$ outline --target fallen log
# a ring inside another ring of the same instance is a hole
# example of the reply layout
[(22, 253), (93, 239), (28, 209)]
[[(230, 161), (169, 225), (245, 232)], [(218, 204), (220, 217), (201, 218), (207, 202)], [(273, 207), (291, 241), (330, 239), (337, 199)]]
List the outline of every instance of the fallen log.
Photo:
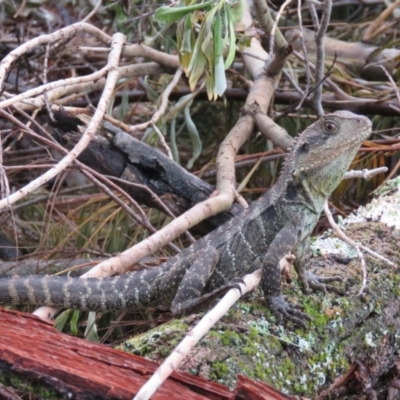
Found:
[[(39, 381), (63, 394), (76, 399), (104, 398), (111, 399), (131, 399), (158, 367), (156, 363), (137, 356), (126, 353), (98, 344), (60, 333), (53, 327), (51, 322), (42, 320), (32, 315), (0, 308), (0, 367), (1, 375), (16, 373)], [(154, 394), (154, 399), (174, 399), (179, 392), (180, 398), (195, 399), (232, 399), (232, 393), (224, 386), (188, 374), (176, 373)]]
[[(98, 344), (60, 333), (52, 326), (54, 322), (43, 320), (33, 315), (0, 308), (0, 398), (16, 391), (3, 386), (5, 377), (13, 377), (13, 381), (26, 379), (47, 389), (47, 394), (49, 388), (70, 399), (85, 399), (130, 400), (151, 376), (159, 365), (152, 361)], [(199, 400), (296, 400), (292, 398), (265, 384), (253, 381), (241, 375), (234, 393), (225, 386), (189, 374), (177, 372), (173, 374), (157, 391), (151, 399), (158, 400), (188, 399)], [(54, 399), (58, 394), (51, 394), (49, 398)]]

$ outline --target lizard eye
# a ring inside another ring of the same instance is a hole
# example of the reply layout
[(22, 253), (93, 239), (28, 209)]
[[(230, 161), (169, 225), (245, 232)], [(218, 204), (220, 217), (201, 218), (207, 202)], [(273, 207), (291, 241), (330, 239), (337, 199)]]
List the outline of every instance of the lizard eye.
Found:
[(339, 129), (339, 125), (336, 122), (332, 121), (325, 121), (323, 127), (326, 133), (334, 133)]

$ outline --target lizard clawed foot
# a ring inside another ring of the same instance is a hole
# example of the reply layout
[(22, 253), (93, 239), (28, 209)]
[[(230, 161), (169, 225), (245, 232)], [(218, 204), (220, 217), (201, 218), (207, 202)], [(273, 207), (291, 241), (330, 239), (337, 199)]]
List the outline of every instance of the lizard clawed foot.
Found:
[(242, 278), (238, 277), (232, 280), (225, 285), (224, 284), (223, 288), (227, 288), (229, 287), (230, 289), (234, 288), (239, 290), (241, 296), (243, 295), (242, 290), (239, 284), (242, 284), (246, 286), (246, 284), (244, 280)]
[(271, 310), (277, 317), (280, 324), (284, 318), (288, 319), (292, 321), (298, 325), (306, 329), (306, 325), (305, 321), (311, 321), (311, 317), (307, 314), (301, 311), (303, 308), (301, 305), (296, 305), (288, 303), (283, 296), (265, 296), (267, 302)]
[(187, 300), (185, 302), (176, 304), (173, 302), (171, 309), (172, 313), (176, 316), (182, 316), (187, 315), (192, 313), (196, 313), (203, 310), (207, 307), (216, 299), (224, 296), (229, 290), (234, 289), (240, 290), (239, 291), (242, 296), (242, 291), (239, 283), (246, 284), (241, 278), (235, 278), (235, 279), (221, 287), (199, 297)]
[(309, 287), (313, 288), (312, 289), (321, 291), (326, 292), (327, 290), (335, 293), (340, 294), (341, 293), (340, 289), (334, 286), (330, 285), (326, 285), (323, 283), (330, 282), (334, 282), (336, 281), (341, 282), (344, 280), (339, 276), (325, 277), (316, 275), (312, 272), (310, 271), (306, 271), (305, 273), (305, 277), (307, 281)]

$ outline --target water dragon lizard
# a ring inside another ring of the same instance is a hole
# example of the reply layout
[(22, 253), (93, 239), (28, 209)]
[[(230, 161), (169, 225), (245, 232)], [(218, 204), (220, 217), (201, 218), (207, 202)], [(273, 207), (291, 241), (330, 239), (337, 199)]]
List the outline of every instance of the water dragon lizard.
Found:
[(368, 118), (345, 111), (339, 111), (322, 117), (298, 136), (288, 155), (279, 178), (272, 188), (254, 202), (244, 211), (193, 244), (160, 266), (114, 277), (81, 279), (68, 277), (40, 276), (15, 277), (0, 279), (0, 304), (34, 304), (93, 311), (129, 310), (152, 306), (169, 307), (174, 314), (179, 315), (197, 311), (200, 306), (221, 295), (231, 288), (238, 286), (235, 279), (262, 267), (261, 287), (271, 310), (281, 318), (285, 317), (301, 325), (309, 318), (299, 307), (286, 301), (281, 292), (281, 272), (278, 265), (283, 256), (291, 252), (295, 255), (295, 267), (305, 289), (326, 290), (325, 280), (310, 273), (305, 269), (309, 256), (309, 237), (319, 218), (327, 198), (338, 185), (351, 163), (361, 144), (371, 134), (371, 123)]

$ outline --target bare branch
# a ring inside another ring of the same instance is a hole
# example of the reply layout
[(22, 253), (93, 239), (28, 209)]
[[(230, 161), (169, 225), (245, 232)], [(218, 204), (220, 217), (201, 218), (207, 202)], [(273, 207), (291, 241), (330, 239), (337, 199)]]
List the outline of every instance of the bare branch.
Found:
[(168, 156), (172, 161), (173, 159), (172, 153), (170, 148), (166, 142), (163, 134), (160, 130), (155, 123), (151, 123), (151, 125), (155, 132), (156, 132), (161, 144), (161, 146), (166, 152)]
[(286, 131), (286, 130), (274, 122), (271, 118), (264, 114), (257, 113), (255, 117), (258, 128), (262, 134), (274, 143), (278, 147), (285, 151), (293, 144), (294, 140)]
[(353, 247), (356, 251), (360, 259), (363, 275), (362, 285), (358, 294), (358, 296), (362, 294), (366, 286), (367, 278), (367, 273), (364, 256), (360, 250), (361, 245), (355, 242), (346, 235), (339, 227), (336, 223), (330, 211), (328, 202), (326, 200), (324, 207), (324, 211), (332, 228), (336, 233), (339, 238)]
[(13, 96), (6, 100), (0, 101), (0, 109), (8, 107), (26, 99), (42, 94), (48, 91), (67, 86), (80, 84), (85, 83), (90, 83), (94, 81), (98, 80), (103, 77), (109, 72), (110, 66), (108, 65), (101, 69), (89, 75), (83, 76), (64, 79), (42, 85), (26, 91), (18, 95)]
[[(106, 78), (102, 77), (95, 81), (86, 79), (81, 81), (81, 83), (66, 82), (66, 80), (59, 82), (64, 82), (65, 85), (61, 84), (58, 88), (50, 89), (47, 93), (48, 102), (55, 102), (59, 105), (64, 103), (68, 104), (71, 102), (71, 98), (66, 96), (73, 93), (75, 97), (82, 97), (82, 93), (89, 93), (101, 90), (104, 88), (106, 82)], [(118, 80), (125, 78), (132, 78), (147, 75), (158, 75), (165, 72), (164, 68), (153, 62), (123, 66), (118, 68)], [(22, 102), (16, 104), (20, 109), (29, 110), (40, 108), (45, 105), (44, 96), (39, 94), (37, 97), (26, 99)], [(53, 104), (52, 106), (52, 110), (58, 110), (58, 106)], [(10, 98), (13, 96), (5, 92), (4, 95)]]
[[(324, 76), (325, 55), (324, 42), (324, 37), (326, 33), (329, 23), (331, 13), (332, 5), (332, 0), (324, 0), (322, 8), (322, 16), (321, 21), (318, 27), (315, 35), (316, 49), (316, 64), (315, 81), (315, 85), (317, 85), (313, 98), (313, 104), (318, 116), (320, 117), (324, 115), (324, 109), (323, 111), (321, 96), (322, 98), (322, 85), (319, 84), (322, 80)], [(314, 5), (310, 4), (310, 8), (314, 9)]]
[(175, 55), (170, 55), (154, 49), (143, 44), (134, 44), (130, 45), (125, 45), (122, 52), (123, 56), (136, 57), (143, 57), (155, 62), (164, 67), (172, 70), (176, 70), (180, 67), (179, 58)]
[(388, 171), (388, 167), (381, 167), (370, 170), (368, 169), (358, 170), (354, 170), (346, 172), (343, 178), (343, 179), (362, 178), (368, 180), (372, 177), (379, 174), (384, 173)]
[(310, 68), (307, 50), (305, 43), (304, 36), (304, 30), (302, 20), (301, 6), (302, 4), (301, 0), (297, 0), (297, 12), (299, 23), (300, 40), (304, 58), (305, 62), (306, 74), (306, 87), (304, 93), (302, 93), (303, 97), (299, 104), (298, 103), (297, 109), (300, 109), (301, 106), (304, 101), (308, 95), (310, 88), (310, 83), (311, 77)]
[(279, 52), (283, 48), (287, 47), (287, 43), (283, 36), (282, 37), (282, 42), (280, 47), (276, 50), (274, 50), (275, 36), (275, 31), (277, 30), (277, 26), (283, 12), (286, 8), (292, 1), (293, 0), (285, 0), (283, 4), (281, 6), (278, 12), (270, 32), (269, 51), (268, 49), (269, 56), (265, 64), (264, 68), (266, 71), (269, 67), (269, 65), (272, 60), (272, 56), (275, 52)]

